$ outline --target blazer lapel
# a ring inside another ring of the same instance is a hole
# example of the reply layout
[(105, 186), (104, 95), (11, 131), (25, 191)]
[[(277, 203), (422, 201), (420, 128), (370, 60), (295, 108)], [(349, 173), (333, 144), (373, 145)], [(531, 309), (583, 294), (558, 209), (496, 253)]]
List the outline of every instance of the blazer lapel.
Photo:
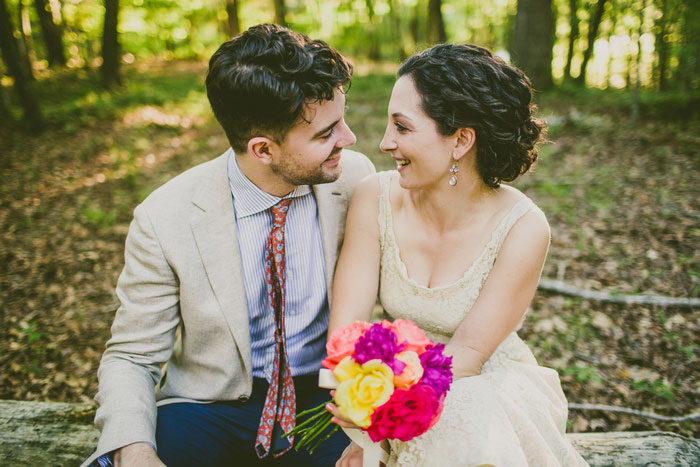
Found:
[(232, 198), (227, 178), (227, 158), (230, 151), (217, 159), (213, 165), (211, 177), (193, 197), (193, 203), (204, 211), (203, 215), (191, 223), (191, 228), (210, 283), (227, 322), (244, 363), (247, 375), (252, 373), (252, 362), (248, 310), (243, 279), (241, 261), (234, 215)]
[(345, 216), (347, 209), (347, 201), (346, 196), (334, 183), (328, 184), (313, 185), (313, 188), (316, 199), (321, 230), (325, 262), (325, 269), (329, 306), (331, 302), (331, 289), (334, 272), (336, 264), (345, 222)]

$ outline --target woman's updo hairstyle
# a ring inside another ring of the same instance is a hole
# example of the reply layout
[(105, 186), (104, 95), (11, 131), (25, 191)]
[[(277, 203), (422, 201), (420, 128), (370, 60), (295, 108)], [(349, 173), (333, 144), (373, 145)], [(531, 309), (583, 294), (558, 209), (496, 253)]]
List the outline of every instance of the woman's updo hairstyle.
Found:
[(494, 56), (487, 49), (473, 45), (440, 44), (410, 57), (399, 69), (397, 77), (410, 76), (421, 97), (421, 105), (424, 112), (436, 122), (439, 132), (446, 136), (452, 135), (457, 129), (471, 127), (476, 131), (477, 167), (484, 182), (495, 189), (503, 181), (512, 181), (529, 170), (537, 158), (536, 144), (544, 132), (544, 123), (534, 118), (535, 107), (532, 103), (532, 88), (529, 80), (522, 71)]

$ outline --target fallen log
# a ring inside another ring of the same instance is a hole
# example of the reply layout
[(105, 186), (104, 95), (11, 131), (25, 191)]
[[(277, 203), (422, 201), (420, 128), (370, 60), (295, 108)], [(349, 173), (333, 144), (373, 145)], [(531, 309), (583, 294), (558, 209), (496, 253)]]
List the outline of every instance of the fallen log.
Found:
[[(13, 401), (0, 401), (0, 465), (18, 467), (43, 465), (75, 467), (88, 457), (96, 445), (98, 432), (93, 423), (95, 406), (91, 404)], [(577, 433), (568, 435), (575, 446), (592, 467), (603, 466), (659, 465), (692, 466), (700, 465), (700, 441), (665, 432), (611, 432), (607, 433)]]
[(640, 304), (646, 304), (665, 307), (673, 307), (696, 308), (700, 307), (700, 299), (696, 298), (681, 298), (660, 296), (655, 294), (637, 295), (627, 295), (584, 289), (568, 284), (560, 280), (553, 280), (542, 278), (538, 285), (538, 289), (588, 300), (615, 303), (620, 303), (629, 305)]
[(573, 433), (567, 435), (577, 449), (592, 467), (603, 466), (700, 466), (700, 441), (672, 433), (666, 432), (609, 432), (607, 433)]
[(0, 401), (0, 466), (38, 466), (43, 465), (77, 467), (95, 448), (99, 434), (93, 423), (95, 408), (94, 404), (18, 401)]

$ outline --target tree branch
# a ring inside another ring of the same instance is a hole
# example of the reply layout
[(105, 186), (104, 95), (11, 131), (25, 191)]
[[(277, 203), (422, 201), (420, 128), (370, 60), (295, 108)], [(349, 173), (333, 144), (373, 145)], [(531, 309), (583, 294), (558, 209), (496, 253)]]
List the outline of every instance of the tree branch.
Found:
[(614, 412), (622, 413), (649, 418), (660, 421), (669, 422), (682, 422), (688, 420), (700, 419), (700, 412), (688, 415), (675, 417), (670, 417), (656, 414), (649, 412), (640, 411), (624, 407), (619, 407), (601, 404), (569, 403), (567, 408), (577, 410), (592, 410)]
[(624, 295), (584, 289), (576, 287), (559, 280), (541, 279), (538, 287), (539, 289), (566, 295), (592, 300), (615, 303), (634, 304), (649, 304), (661, 306), (665, 306), (686, 307), (691, 308), (700, 307), (700, 299), (692, 298), (681, 298), (667, 297), (653, 294), (637, 295)]

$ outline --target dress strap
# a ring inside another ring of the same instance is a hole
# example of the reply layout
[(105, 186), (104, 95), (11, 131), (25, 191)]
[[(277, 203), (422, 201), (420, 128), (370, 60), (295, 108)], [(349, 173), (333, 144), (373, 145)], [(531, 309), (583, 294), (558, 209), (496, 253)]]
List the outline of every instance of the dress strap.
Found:
[(514, 204), (512, 208), (505, 214), (494, 232), (492, 239), (495, 243), (496, 251), (499, 250), (512, 227), (521, 217), (532, 210), (538, 209), (536, 205), (528, 198), (523, 198)]
[(378, 211), (378, 219), (380, 238), (380, 245), (383, 250), (385, 245), (388, 240), (387, 233), (392, 228), (391, 215), (390, 193), (391, 179), (394, 171), (385, 171), (378, 173), (380, 184), (380, 193)]

